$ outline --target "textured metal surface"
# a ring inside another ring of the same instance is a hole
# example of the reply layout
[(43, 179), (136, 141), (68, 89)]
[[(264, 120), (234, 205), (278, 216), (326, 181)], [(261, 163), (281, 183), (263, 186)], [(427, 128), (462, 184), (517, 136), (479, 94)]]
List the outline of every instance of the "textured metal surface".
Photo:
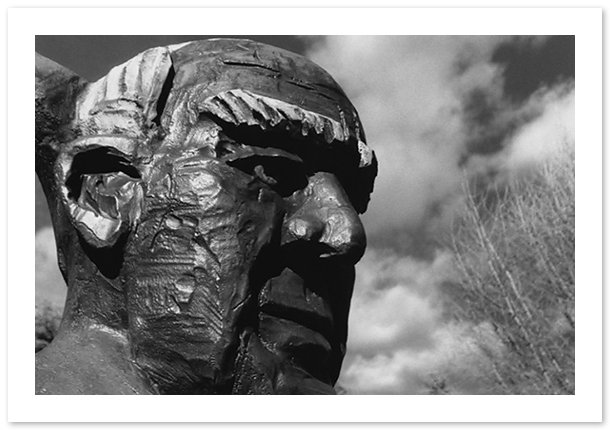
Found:
[(374, 154), (367, 146), (357, 113), (341, 89), (325, 71), (297, 54), (246, 40), (215, 39), (147, 50), (90, 85), (51, 60), (36, 56), (36, 169), (51, 208), (61, 269), (69, 288), (61, 331), (51, 345), (37, 354), (36, 391), (44, 394), (332, 394), (345, 351), (348, 312), (354, 279), (354, 266), (365, 250), (365, 234), (357, 213), (365, 211), (377, 169)]

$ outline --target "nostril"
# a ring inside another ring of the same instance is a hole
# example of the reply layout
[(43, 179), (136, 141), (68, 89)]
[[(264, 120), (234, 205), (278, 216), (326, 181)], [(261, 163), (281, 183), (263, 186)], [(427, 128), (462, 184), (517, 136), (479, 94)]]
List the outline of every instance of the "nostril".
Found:
[(363, 256), (366, 240), (362, 224), (357, 214), (351, 207), (344, 206), (336, 208), (310, 212), (305, 216), (294, 216), (286, 222), (281, 245), (296, 244), (301, 244), (299, 248), (306, 247), (310, 249), (310, 254), (323, 259), (333, 259), (337, 257), (346, 258), (351, 262), (355, 263)]
[(285, 244), (296, 240), (299, 241), (319, 241), (324, 233), (325, 227), (324, 223), (319, 219), (312, 217), (294, 217), (287, 222), (287, 229), (288, 237), (284, 237), (283, 244)]
[(289, 225), (289, 229), (296, 237), (303, 238), (307, 237), (311, 231), (311, 228), (309, 228), (309, 223), (301, 219), (293, 219)]

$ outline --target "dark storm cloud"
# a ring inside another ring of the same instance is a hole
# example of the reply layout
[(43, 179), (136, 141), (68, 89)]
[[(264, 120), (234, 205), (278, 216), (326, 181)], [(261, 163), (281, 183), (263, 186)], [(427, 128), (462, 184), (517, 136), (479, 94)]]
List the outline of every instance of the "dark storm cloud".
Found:
[(52, 36), (36, 36), (35, 46), (38, 53), (51, 59), (67, 67), (89, 81), (94, 81), (105, 75), (113, 67), (123, 63), (144, 50), (155, 47), (181, 43), (196, 40), (221, 37), (226, 38), (241, 38), (250, 39), (265, 43), (298, 53), (302, 53), (306, 47), (306, 41), (293, 36), (241, 35), (192, 35), (184, 36), (174, 35), (154, 36), (150, 35), (134, 36), (82, 36), (72, 35), (68, 36), (54, 35)]
[(575, 76), (575, 36), (550, 36), (538, 42), (531, 39), (523, 38), (517, 38), (499, 46), (493, 56), (491, 61), (505, 66), (504, 77), (504, 92), (508, 98), (517, 103), (523, 102), (542, 87), (550, 87), (567, 80), (573, 80)]
[[(575, 65), (575, 36), (549, 36), (540, 38), (514, 37), (499, 44), (491, 56), (490, 64), (497, 65), (502, 71), (502, 91), (492, 91), (487, 87), (476, 87), (462, 97), (462, 107), (464, 121), (469, 130), (465, 153), (460, 161), (463, 166), (472, 154), (494, 154), (502, 150), (510, 140), (515, 132), (524, 124), (530, 122), (543, 113), (540, 106), (533, 106), (527, 102), (537, 92), (574, 79)], [(466, 72), (472, 64), (458, 61), (457, 75)]]

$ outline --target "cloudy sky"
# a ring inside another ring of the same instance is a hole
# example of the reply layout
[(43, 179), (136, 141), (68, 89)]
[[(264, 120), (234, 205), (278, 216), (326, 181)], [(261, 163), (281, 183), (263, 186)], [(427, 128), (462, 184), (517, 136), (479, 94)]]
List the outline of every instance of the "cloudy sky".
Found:
[[(357, 268), (357, 279), (351, 314), (348, 352), (339, 383), (349, 394), (426, 394), (428, 383), (439, 375), (449, 375), (455, 391), (471, 395), (483, 392), (485, 383), (474, 369), (477, 352), (468, 335), (469, 327), (446, 320), (442, 289), (454, 276), (451, 255), (442, 243), (462, 203), (462, 185), (465, 178), (478, 178), (478, 183), (518, 176), (549, 156), (562, 141), (574, 142), (574, 38), (570, 36), (526, 37), (494, 36), (340, 36), (326, 37), (244, 36), (306, 55), (329, 71), (344, 89), (360, 113), (369, 144), (377, 152), (380, 170), (368, 212), (363, 217), (370, 247)], [(211, 36), (45, 36), (36, 38), (36, 50), (92, 81), (144, 49)], [(62, 305), (65, 288), (58, 272), (50, 220), (39, 184), (36, 184), (36, 299)]]

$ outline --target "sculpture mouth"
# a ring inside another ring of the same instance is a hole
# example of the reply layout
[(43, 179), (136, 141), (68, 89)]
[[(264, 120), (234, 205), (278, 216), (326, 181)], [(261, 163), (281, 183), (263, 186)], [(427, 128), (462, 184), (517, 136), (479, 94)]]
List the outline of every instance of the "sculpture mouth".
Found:
[(333, 354), (340, 349), (336, 339), (333, 313), (325, 293), (326, 289), (317, 282), (314, 288), (299, 274), (289, 268), (285, 268), (279, 275), (268, 280), (259, 293), (258, 303), (259, 311), (259, 336), (267, 348), (284, 359), (298, 369), (297, 374), (303, 375), (302, 371), (328, 386), (325, 391), (331, 390), (336, 378), (329, 366)]
[(324, 288), (319, 285), (313, 287), (305, 279), (290, 268), (285, 268), (279, 275), (268, 280), (259, 294), (259, 309), (266, 314), (285, 319), (304, 326), (321, 334), (328, 339), (332, 338), (333, 324), (333, 315), (326, 294), (322, 294), (320, 290)]

